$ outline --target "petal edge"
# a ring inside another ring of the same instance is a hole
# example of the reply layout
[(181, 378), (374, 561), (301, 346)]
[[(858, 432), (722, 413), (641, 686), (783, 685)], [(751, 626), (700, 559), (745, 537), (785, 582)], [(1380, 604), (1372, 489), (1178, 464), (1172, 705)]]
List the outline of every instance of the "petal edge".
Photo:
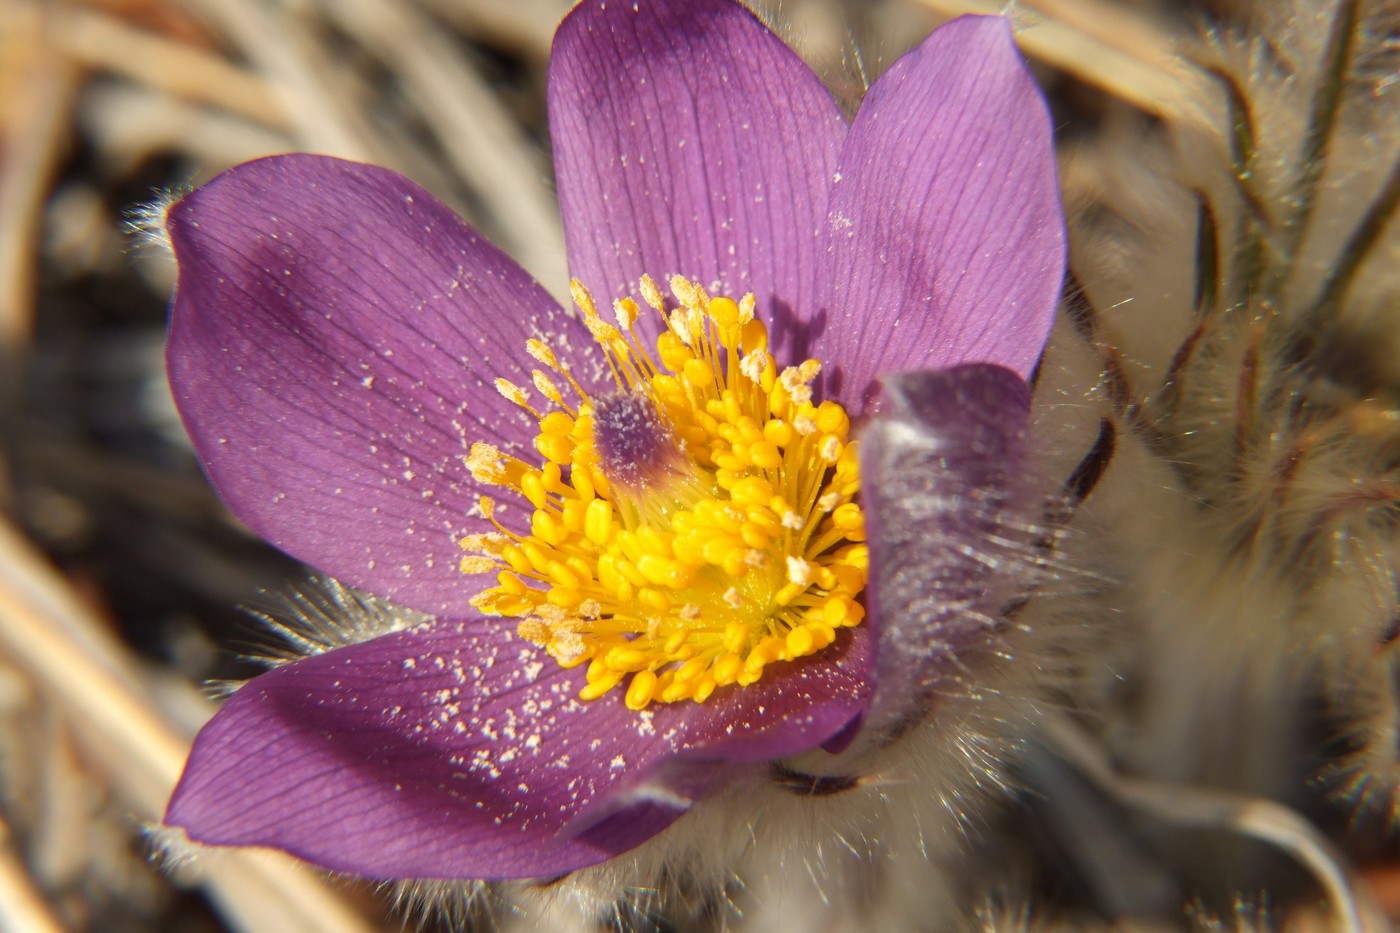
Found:
[(882, 373), (980, 363), (1003, 365), (1027, 379), (1044, 347), (1058, 301), (1064, 271), (1065, 240), (1049, 114), (1043, 99), (1016, 48), (1009, 24), (1000, 17), (964, 16), (941, 27), (877, 81), (858, 112), (842, 152), (828, 213), (831, 271), (824, 307), (830, 322), (814, 343), (819, 357), (837, 363), (827, 389), (858, 406), (872, 396), (874, 380)]
[(476, 584), (457, 570), (460, 535), (490, 529), (475, 513), (478, 491), (462, 460), (475, 440), (510, 450), (528, 445), (534, 429), (522, 412), (499, 397), (490, 378), (497, 375), (530, 384), (521, 365), (525, 338), (539, 332), (576, 332), (578, 345), (588, 346), (587, 335), (525, 272), (418, 185), (388, 170), (318, 156), (292, 155), (263, 159), (233, 169), (181, 200), (170, 211), (168, 227), (180, 268), (167, 353), (170, 380), (182, 417), (208, 474), (230, 509), (256, 533), (325, 573), (428, 614), (461, 613)]
[(827, 193), (846, 124), (825, 86), (797, 55), (741, 5), (730, 0), (654, 0), (641, 4), (585, 0), (564, 21), (556, 34), (549, 75), (549, 109), (558, 185), (572, 274), (608, 300), (634, 293), (643, 272), (659, 279), (678, 273), (736, 297), (752, 289), (764, 320), (797, 325), (815, 307)]

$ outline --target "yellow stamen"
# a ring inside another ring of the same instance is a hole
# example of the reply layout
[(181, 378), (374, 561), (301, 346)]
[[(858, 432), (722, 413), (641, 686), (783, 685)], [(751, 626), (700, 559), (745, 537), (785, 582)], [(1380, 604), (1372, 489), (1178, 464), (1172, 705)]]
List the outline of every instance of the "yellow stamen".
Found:
[[(677, 304), (669, 307), (654, 279), (642, 277), (639, 302), (627, 297), (613, 304), (617, 327), (602, 320), (592, 294), (575, 279), (570, 291), (609, 367), (618, 394), (593, 397), (576, 383), (558, 349), (537, 338), (527, 341), (526, 352), (544, 368), (531, 373), (532, 386), (551, 408), (536, 412), (527, 390), (501, 378), (495, 385), (502, 395), (538, 419), (538, 467), (479, 443), (464, 460), (476, 481), (511, 488), (532, 506), (529, 534), (513, 533), (493, 520), (494, 503), (482, 496), (479, 509), (500, 533), (464, 537), (461, 569), (468, 573), (495, 573), (497, 583), (472, 600), (485, 613), (517, 617), (519, 635), (543, 648), (563, 666), (588, 665), (581, 699), (593, 700), (621, 686), (627, 707), (639, 711), (653, 702), (704, 701), (717, 689), (738, 689), (763, 677), (768, 666), (820, 652), (865, 616), (859, 599), (869, 574), (855, 441), (848, 440), (849, 417), (834, 401), (813, 402), (813, 384), (822, 366), (816, 359), (781, 369), (770, 352), (767, 327), (754, 317), (755, 297), (711, 297), (698, 282), (676, 276), (668, 284)], [(653, 314), (662, 331), (651, 348), (643, 346), (635, 326), (644, 312)]]

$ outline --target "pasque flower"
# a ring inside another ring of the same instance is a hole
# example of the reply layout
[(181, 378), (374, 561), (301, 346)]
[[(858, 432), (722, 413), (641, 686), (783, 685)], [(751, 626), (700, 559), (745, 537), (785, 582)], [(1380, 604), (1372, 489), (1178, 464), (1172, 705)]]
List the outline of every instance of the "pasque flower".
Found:
[[(1028, 404), (1025, 380), (1043, 349), (1062, 278), (1063, 239), (1047, 113), (1001, 19), (969, 17), (945, 25), (877, 81), (849, 125), (815, 74), (749, 13), (731, 0), (585, 1), (560, 26), (549, 71), (549, 115), (577, 313), (565, 312), (521, 269), (417, 185), (384, 169), (301, 154), (239, 166), (174, 204), (165, 223), (180, 267), (169, 342), (170, 379), (195, 448), (225, 502), (254, 531), (325, 573), (406, 608), (416, 625), (283, 665), (242, 687), (199, 736), (166, 818), (201, 843), (275, 846), (333, 869), (380, 878), (550, 877), (609, 858), (661, 831), (718, 781), (741, 779), (752, 765), (847, 742), (861, 729), (881, 729), (958, 648), (957, 614), (911, 610), (899, 549), (934, 537), (959, 554), (975, 549), (976, 526), (905, 508), (898, 431), (872, 432), (862, 456), (861, 425), (911, 426), (939, 453), (918, 490), (996, 486), (1013, 474)], [(982, 571), (932, 559), (943, 606), (976, 604)]]

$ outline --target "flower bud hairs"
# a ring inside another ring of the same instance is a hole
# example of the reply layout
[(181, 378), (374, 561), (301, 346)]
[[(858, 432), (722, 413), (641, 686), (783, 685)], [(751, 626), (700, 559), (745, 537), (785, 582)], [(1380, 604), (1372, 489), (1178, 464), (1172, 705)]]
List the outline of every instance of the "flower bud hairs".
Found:
[[(1154, 131), (1137, 147), (1119, 140), (1113, 158), (1086, 148), (1084, 170), (1065, 173), (1072, 245), (1064, 340), (1053, 340), (1039, 387), (1073, 397), (1082, 383), (1072, 360), (1087, 346), (1102, 373), (1103, 421), (1083, 429), (1113, 438), (1113, 465), (1071, 526), (1065, 559), (1109, 582), (1084, 610), (1119, 641), (1097, 689), (1086, 678), (1075, 700), (1121, 775), (1092, 806), (1062, 769), (1035, 755), (1033, 768), (1053, 789), (1035, 809), (1056, 826), (1077, 825), (1065, 852), (1099, 904), (1177, 904), (1197, 896), (1196, 923), (1267, 929), (1315, 912), (1332, 928), (1375, 927), (1378, 909), (1335, 847), (1365, 861), (1393, 846), (1395, 825), (1394, 641), (1394, 334), (1396, 225), (1392, 222), (1400, 189), (1400, 109), (1395, 105), (1394, 3), (1297, 3), (1259, 9), (1259, 34), (1247, 39), (1215, 31), (1188, 52), (1201, 89), (1190, 114)], [(1180, 832), (1204, 824), (1272, 842), (1278, 848)], [(1148, 822), (1129, 835), (1114, 825), (1128, 800)], [(1108, 872), (1087, 853), (1111, 851), (1126, 870)], [(1309, 865), (1309, 883), (1283, 880), (1300, 864)], [(1229, 921), (1230, 898), (1245, 908)]]
[[(420, 186), (386, 169), (314, 155), (283, 155), (241, 165), (150, 214), (179, 263), (168, 350), (171, 387), (198, 455), (225, 503), (248, 527), (326, 576), (266, 614), (282, 640), (272, 669), (236, 690), (198, 737), (164, 822), (201, 846), (274, 846), (334, 872), (397, 883), (403, 901), (458, 926), (920, 930), (1032, 919), (1201, 919), (1256, 880), (1287, 911), (1290, 852), (1345, 924), (1369, 915), (1323, 835), (1286, 806), (1320, 799), (1311, 778), (1371, 800), (1394, 800), (1382, 741), (1395, 703), (1374, 681), (1393, 635), (1375, 608), (1390, 606), (1388, 336), (1366, 313), (1395, 296), (1378, 263), (1397, 182), (1372, 160), (1332, 160), (1351, 132), (1374, 142), (1395, 129), (1362, 93), (1383, 91), (1381, 33), (1356, 3), (1295, 10), (1271, 36), (1294, 81), (1267, 72), (1262, 50), (1219, 34), (1197, 54), (1201, 113), (1152, 131), (1185, 155), (1144, 157), (1086, 187), (1071, 171), (1068, 301), (1052, 337), (1068, 251), (1049, 113), (1004, 17), (966, 15), (940, 27), (875, 81), (850, 120), (798, 55), (734, 0), (584, 1), (558, 27), (549, 67), (549, 117), (571, 278), (569, 309)], [(1268, 840), (1270, 854), (1218, 844), (1207, 865), (1183, 851), (1182, 824)], [(1345, 735), (1372, 739), (1344, 756), (1303, 745)], [(1325, 25), (1326, 46), (1312, 49), (1305, 16)]]

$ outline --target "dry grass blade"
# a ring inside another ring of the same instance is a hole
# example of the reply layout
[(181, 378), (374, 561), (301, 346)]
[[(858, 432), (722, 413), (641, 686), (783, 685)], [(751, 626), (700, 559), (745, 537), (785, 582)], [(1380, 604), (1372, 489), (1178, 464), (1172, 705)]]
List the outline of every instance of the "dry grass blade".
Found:
[(490, 214), (501, 245), (540, 281), (561, 290), (566, 280), (563, 236), (557, 207), (542, 184), (551, 169), (471, 63), (446, 40), (440, 29), (408, 7), (390, 0), (331, 0), (323, 3), (325, 13), (389, 66), (421, 112), (432, 115), (429, 130), (437, 136), (457, 173), (468, 183)]
[(546, 62), (550, 49), (555, 25), (572, 5), (568, 0), (477, 0), (471, 3), (463, 3), (458, 0), (417, 0), (419, 5), (452, 24), (462, 32), (514, 51), (542, 65)]
[[(1014, 7), (1012, 15), (1018, 26), (1017, 41), (1028, 55), (1070, 74), (1150, 114), (1169, 121), (1199, 120), (1193, 101), (1201, 98), (1201, 85), (1197, 75), (1176, 57), (1172, 38), (1124, 6), (1097, 0), (1034, 0)], [(1008, 12), (1004, 0), (917, 0), (937, 13), (948, 18), (969, 13), (994, 15)]]
[(114, 83), (87, 90), (78, 108), (77, 121), (110, 167), (132, 169), (164, 153), (179, 152), (211, 173), (274, 152), (291, 148), (291, 140), (267, 126), (216, 108), (198, 105), (161, 90), (128, 83)]
[(273, 10), (259, 0), (179, 0), (191, 14), (204, 22), (245, 56), (277, 92), (282, 102), (282, 111), (293, 116), (299, 148), (361, 161), (386, 163), (364, 118), (332, 83), (336, 71), (297, 19), (286, 13)]
[[(120, 646), (109, 640), (60, 578), (12, 528), (0, 524), (0, 651), (21, 667), (57, 705), (93, 759), (100, 763), (140, 821), (157, 821), (183, 764), (188, 745), (147, 698), (132, 685), (137, 679)], [(219, 902), (229, 920), (243, 930), (289, 929), (319, 933), (362, 933), (370, 928), (324, 884), (289, 858), (270, 852), (228, 851), (199, 860), (199, 880)]]
[(1334, 929), (1348, 933), (1377, 933), (1386, 928), (1381, 912), (1330, 841), (1318, 829), (1290, 808), (1269, 799), (1248, 797), (1211, 788), (1159, 782), (1118, 774), (1095, 742), (1066, 716), (1047, 715), (1042, 731), (1050, 747), (1108, 794), (1134, 810), (1152, 815), (1176, 826), (1227, 829), (1272, 844), (1291, 855), (1312, 874), (1326, 895), (1333, 914)]
[(265, 80), (213, 54), (132, 27), (112, 17), (93, 10), (63, 7), (56, 14), (55, 39), (62, 51), (87, 67), (109, 71), (193, 103), (211, 104), (238, 115), (282, 129), (291, 128), (292, 120), (285, 109), (285, 102)]
[(24, 866), (11, 848), (9, 828), (0, 820), (0, 930), (17, 931), (24, 933), (62, 933), (63, 926), (50, 910), (25, 870)]
[(79, 78), (78, 69), (50, 48), (55, 25), (48, 9), (27, 0), (0, 0), (0, 154), (0, 292), (0, 346), (15, 346), (31, 332), (40, 221), (59, 153), (70, 129), (66, 120)]

